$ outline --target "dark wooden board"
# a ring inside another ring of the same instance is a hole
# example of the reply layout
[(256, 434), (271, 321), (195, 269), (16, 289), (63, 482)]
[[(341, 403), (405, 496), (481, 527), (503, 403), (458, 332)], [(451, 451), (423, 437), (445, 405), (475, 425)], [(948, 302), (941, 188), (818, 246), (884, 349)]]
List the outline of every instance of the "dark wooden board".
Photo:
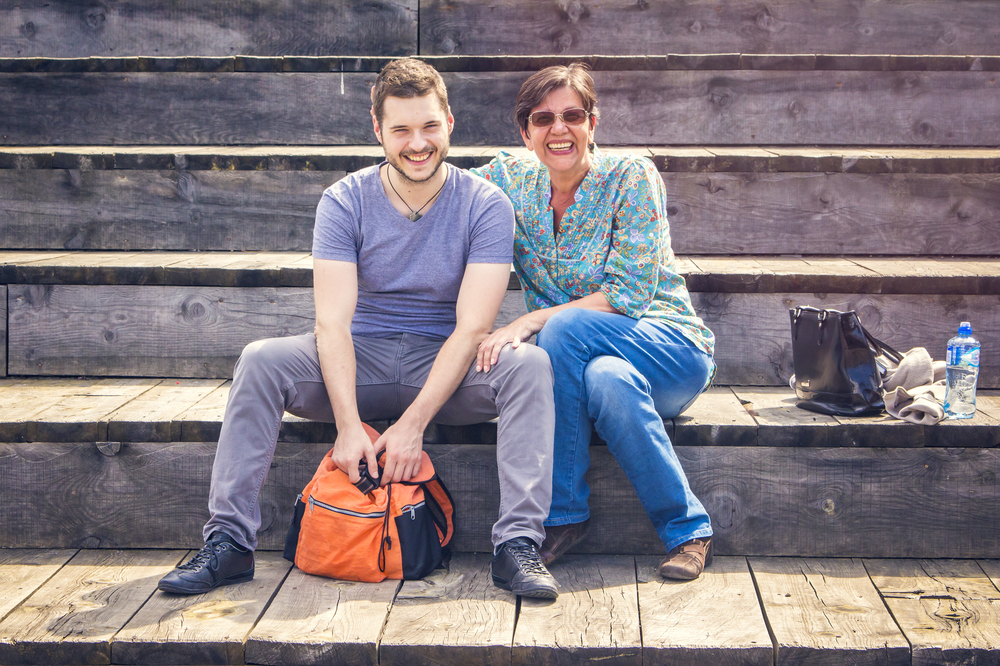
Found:
[(388, 580), (375, 584), (335, 580), (307, 574), (294, 567), (264, 615), (255, 627), (246, 642), (245, 659), (248, 663), (269, 665), (342, 663), (363, 666), (378, 666), (378, 643), (390, 609), (402, 582)]
[(438, 569), (422, 580), (406, 581), (396, 596), (379, 642), (378, 659), (379, 666), (432, 666), (441, 664), (460, 665), (507, 666), (511, 659), (511, 647), (517, 615), (517, 598), (510, 593), (499, 589), (493, 584), (490, 573), (491, 555), (455, 553), (446, 568)]
[(702, 53), (867, 54), (983, 54), (1000, 53), (995, 36), (1000, 27), (992, 4), (984, 0), (942, 5), (931, 0), (887, 5), (869, 0), (862, 2), (836, 1), (817, 4), (778, 0), (763, 4), (745, 0), (720, 4), (705, 0), (689, 2), (633, 2), (629, 0), (606, 2), (536, 2), (521, 0), (486, 4), (471, 0), (432, 0), (421, 5), (420, 40), (422, 54), (633, 54)]
[(1, 170), (0, 175), (0, 198), (4, 203), (4, 247), (10, 249), (121, 250), (177, 250), (310, 251), (316, 206), (325, 188), (344, 176), (344, 172), (313, 171), (39, 170)]
[(180, 563), (185, 551), (99, 551), (85, 550), (80, 552), (44, 585), (6, 617), (0, 625), (0, 660), (5, 664), (111, 664), (111, 640), (154, 592), (157, 580)]
[(996, 255), (1000, 250), (995, 238), (996, 211), (1000, 204), (1000, 174), (929, 175), (925, 174), (875, 174), (864, 176), (841, 173), (715, 173), (664, 173), (673, 251), (683, 254), (929, 255)]
[[(8, 308), (7, 301), (7, 285), (0, 285), (0, 340), (7, 340), (7, 335)], [(0, 377), (6, 377), (7, 373), (7, 343), (0, 344)]]
[(1000, 611), (997, 604), (1000, 593), (987, 575), (993, 567), (986, 561), (987, 574), (972, 560), (899, 560), (864, 560), (865, 567), (910, 644), (913, 666), (952, 666), (997, 663), (996, 649), (1000, 642)]
[(625, 666), (639, 665), (643, 663), (635, 564), (633, 558), (620, 556), (565, 556), (552, 566), (551, 572), (560, 585), (559, 596), (554, 601), (522, 598), (509, 660), (512, 666), (553, 666), (601, 663)]
[(705, 663), (720, 666), (771, 666), (773, 662), (773, 647), (757, 597), (754, 582), (744, 557), (715, 557), (712, 564), (695, 581), (680, 581), (664, 579), (658, 574), (657, 567), (662, 558), (636, 557), (636, 564), (644, 666), (698, 666)]
[(156, 592), (150, 599), (115, 636), (110, 645), (112, 664), (169, 665), (181, 663), (196, 664), (239, 664), (244, 662), (244, 648), (248, 636), (285, 579), (292, 565), (277, 552), (256, 552), (255, 557), (255, 574), (252, 581), (237, 585), (223, 586), (202, 594), (186, 596)]
[[(903, 72), (767, 71), (738, 70), (732, 71), (595, 72), (595, 81), (602, 100), (602, 121), (596, 139), (606, 145), (782, 145), (993, 146), (1000, 124), (993, 111), (999, 97), (993, 72)], [(369, 111), (372, 73), (137, 73), (121, 74), (0, 74), (0, 97), (9, 100), (9, 112), (0, 119), (0, 145), (251, 144), (374, 144)], [(444, 74), (457, 123), (451, 142), (460, 145), (517, 145), (519, 137), (509, 112), (524, 77), (524, 73)], [(481, 99), (494, 100), (484, 108)]]
[[(1000, 537), (992, 527), (1000, 505), (1000, 451), (993, 449), (918, 449), (751, 447), (676, 447), (693, 489), (712, 516), (718, 554), (893, 557), (988, 557), (1000, 550)], [(11, 500), (0, 518), (1, 547), (200, 547), (215, 445), (195, 443), (124, 444), (116, 455), (104, 455), (92, 444), (0, 444), (0, 484), (6, 497), (36, 496), (33, 506)], [(427, 450), (454, 497), (458, 514), (454, 547), (458, 552), (488, 552), (499, 500), (494, 445), (426, 445)], [(593, 447), (590, 473), (592, 526), (578, 552), (663, 554), (663, 548), (624, 473), (604, 447)], [(329, 446), (280, 443), (261, 496), (263, 523), (259, 536), (262, 549), (281, 549), (294, 501)], [(146, 500), (151, 496), (162, 498), (153, 506)], [(40, 490), (60, 488), (60, 494)]]
[(335, 3), (295, 0), (288, 2), (253, 0), (233, 5), (183, 0), (179, 2), (143, 2), (132, 0), (80, 5), (72, 2), (5, 2), (0, 8), (0, 23), (6, 25), (0, 56), (69, 58), (93, 56), (230, 56), (236, 54), (263, 55), (407, 55), (417, 52), (417, 0), (387, 0), (375, 3), (353, 0)]
[(775, 666), (795, 666), (802, 663), (835, 666), (847, 663), (863, 666), (910, 666), (909, 645), (884, 604), (860, 559), (751, 558), (749, 562), (759, 593), (762, 606), (775, 642)]

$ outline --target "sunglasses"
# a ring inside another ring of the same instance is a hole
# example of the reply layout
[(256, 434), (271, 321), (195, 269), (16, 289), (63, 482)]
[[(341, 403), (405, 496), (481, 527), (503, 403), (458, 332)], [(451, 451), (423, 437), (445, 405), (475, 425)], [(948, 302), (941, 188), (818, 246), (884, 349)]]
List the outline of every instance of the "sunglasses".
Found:
[(555, 113), (548, 111), (537, 112), (528, 116), (528, 122), (536, 127), (547, 127), (553, 125), (558, 117), (564, 124), (573, 126), (582, 125), (590, 114), (586, 111), (582, 109), (577, 108), (575, 109), (569, 109), (561, 113)]

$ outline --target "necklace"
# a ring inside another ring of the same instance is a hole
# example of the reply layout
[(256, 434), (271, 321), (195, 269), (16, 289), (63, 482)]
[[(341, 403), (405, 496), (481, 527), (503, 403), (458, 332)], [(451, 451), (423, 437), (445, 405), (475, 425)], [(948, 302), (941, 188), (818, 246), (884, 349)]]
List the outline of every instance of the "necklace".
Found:
[(421, 210), (425, 207), (439, 195), (447, 181), (447, 176), (438, 191), (426, 202), (416, 210), (412, 209), (395, 188), (391, 179), (391, 164), (387, 168), (387, 179), (393, 191), (396, 195), (407, 207), (412, 212), (407, 217), (411, 222), (415, 222), (422, 218)]

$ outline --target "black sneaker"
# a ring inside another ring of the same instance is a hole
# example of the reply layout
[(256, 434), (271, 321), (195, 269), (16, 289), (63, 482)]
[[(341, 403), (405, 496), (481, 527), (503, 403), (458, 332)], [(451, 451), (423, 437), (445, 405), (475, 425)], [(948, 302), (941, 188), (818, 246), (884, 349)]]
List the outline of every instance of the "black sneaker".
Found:
[(494, 555), (491, 564), (491, 571), (494, 584), (498, 587), (526, 597), (546, 599), (554, 599), (558, 596), (557, 583), (541, 561), (536, 544), (527, 537), (518, 537), (503, 543)]
[(254, 552), (240, 546), (228, 535), (222, 532), (214, 532), (199, 552), (186, 563), (179, 566), (160, 580), (157, 587), (161, 591), (177, 594), (195, 594), (205, 592), (219, 586), (249, 581), (254, 578)]

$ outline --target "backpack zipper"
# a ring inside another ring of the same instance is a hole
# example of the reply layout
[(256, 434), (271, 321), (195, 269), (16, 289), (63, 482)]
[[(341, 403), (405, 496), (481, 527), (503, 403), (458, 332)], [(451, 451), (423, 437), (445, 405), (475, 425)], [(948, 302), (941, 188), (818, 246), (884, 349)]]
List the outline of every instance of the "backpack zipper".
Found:
[(363, 518), (382, 518), (386, 515), (385, 511), (366, 513), (357, 512), (333, 506), (317, 500), (311, 494), (308, 499), (309, 508), (309, 512), (313, 514), (314, 506), (318, 506), (329, 511), (345, 515)]
[(409, 511), (411, 520), (415, 520), (415, 509), (419, 508), (424, 506), (425, 502), (422, 501), (415, 504), (403, 506), (401, 509), (402, 512), (406, 512)]

